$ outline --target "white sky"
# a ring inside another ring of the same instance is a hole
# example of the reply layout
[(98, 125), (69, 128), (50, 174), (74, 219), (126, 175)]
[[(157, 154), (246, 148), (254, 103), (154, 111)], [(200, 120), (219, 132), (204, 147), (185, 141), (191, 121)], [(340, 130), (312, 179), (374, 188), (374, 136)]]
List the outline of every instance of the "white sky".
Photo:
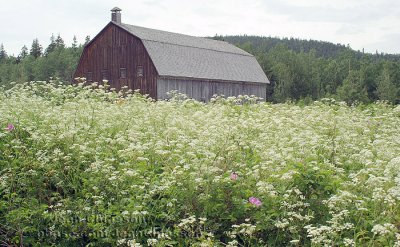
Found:
[(129, 24), (198, 36), (231, 35), (241, 34), (321, 40), (335, 43), (348, 44), (355, 50), (362, 50), (364, 47), (366, 52), (400, 53), (400, 0), (394, 0), (247, 0), (201, 0), (195, 1), (181, 0), (67, 0), (0, 0), (0, 40), (8, 53), (17, 55), (23, 45), (27, 45), (29, 50), (33, 39), (37, 37), (44, 48), (48, 45), (51, 34), (60, 34), (68, 46), (72, 43), (72, 39), (75, 34), (79, 43), (83, 43), (86, 35), (95, 36), (111, 19), (110, 9), (118, 5), (122, 10), (122, 22)]

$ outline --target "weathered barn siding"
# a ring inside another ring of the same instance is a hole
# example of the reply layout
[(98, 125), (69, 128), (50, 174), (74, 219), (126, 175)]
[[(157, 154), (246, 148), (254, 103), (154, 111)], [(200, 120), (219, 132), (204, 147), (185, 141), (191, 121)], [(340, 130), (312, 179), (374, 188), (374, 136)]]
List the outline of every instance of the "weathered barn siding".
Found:
[[(156, 90), (157, 72), (141, 40), (116, 25), (109, 24), (86, 46), (82, 54), (81, 58), (74, 76), (77, 77), (84, 77), (88, 78), (88, 73), (92, 72), (92, 82), (102, 82), (104, 73), (106, 73), (111, 87), (119, 90), (122, 86), (127, 86), (132, 89), (139, 89), (142, 94), (149, 94), (152, 98), (156, 98)], [(120, 78), (121, 68), (126, 68), (126, 79)], [(143, 71), (143, 75), (139, 76), (137, 72), (139, 66), (142, 66)]]
[(266, 90), (267, 84), (261, 83), (238, 82), (220, 81), (205, 80), (201, 80), (174, 78), (159, 78), (157, 81), (157, 99), (165, 99), (169, 98), (167, 94), (168, 92), (176, 90), (177, 91), (185, 94), (189, 97), (201, 101), (208, 102), (209, 100), (214, 94), (227, 96), (250, 95), (254, 95), (261, 98), (265, 99), (266, 95)]

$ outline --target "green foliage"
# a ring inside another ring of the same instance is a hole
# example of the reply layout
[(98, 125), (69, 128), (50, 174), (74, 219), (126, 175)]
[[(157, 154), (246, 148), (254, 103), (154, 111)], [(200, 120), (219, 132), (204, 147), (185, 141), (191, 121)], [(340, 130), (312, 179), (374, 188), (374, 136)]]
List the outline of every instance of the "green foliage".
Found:
[(36, 39), (38, 38), (34, 39), (31, 46), (30, 55), (34, 57), (35, 59), (41, 56), (42, 55), (42, 51), (43, 49), (41, 45), (39, 43), (38, 39)]
[(89, 35), (88, 34), (85, 38), (84, 46), (85, 45), (87, 45), (90, 41), (91, 40)]
[(339, 99), (345, 101), (349, 104), (352, 104), (356, 102), (367, 103), (368, 101), (368, 97), (367, 93), (361, 73), (357, 71), (350, 71), (350, 72), (346, 79), (344, 80), (342, 85), (338, 88), (337, 93)]
[(0, 63), (1, 63), (5, 62), (8, 57), (8, 56), (4, 48), (3, 44), (1, 44), (0, 47)]
[[(398, 69), (400, 65), (400, 56), (387, 54), (369, 54), (352, 50), (348, 47), (320, 41), (265, 37), (249, 36), (216, 36), (215, 39), (228, 41), (255, 55), (268, 77), (272, 83), (266, 98), (275, 102), (284, 102), (288, 100), (300, 100), (304, 98), (318, 99), (326, 97), (334, 97), (341, 98), (350, 103), (355, 101), (372, 102), (380, 99), (384, 101), (387, 96), (377, 93), (377, 88), (380, 80), (378, 78), (382, 71), (385, 64), (391, 64), (390, 74), (394, 85), (398, 93), (400, 86), (400, 79)], [(361, 81), (356, 83), (351, 73), (359, 74)], [(355, 83), (358, 88), (347, 92), (350, 86)], [(390, 100), (396, 99), (393, 94)]]
[(388, 68), (384, 68), (380, 76), (378, 77), (377, 92), (379, 99), (389, 101), (387, 102), (394, 103), (398, 98), (398, 94), (399, 90), (393, 82), (391, 76), (390, 72)]
[[(331, 99), (304, 103), (300, 106), (292, 103), (280, 104), (258, 103), (256, 99), (247, 96), (226, 98), (215, 97), (207, 104), (188, 99), (178, 94), (169, 101), (155, 101), (136, 93), (108, 91), (102, 86), (81, 84), (73, 86), (54, 81), (50, 83), (36, 82), (17, 84), (11, 89), (0, 89), (0, 240), (2, 245), (55, 246), (325, 246), (395, 246), (399, 244), (400, 147), (399, 142), (400, 108), (382, 103), (368, 105), (348, 106)], [(349, 80), (357, 81), (360, 75), (350, 71)]]
[(20, 53), (17, 58), (17, 63), (21, 62), (24, 59), (29, 55), (28, 50), (28, 48), (24, 45), (22, 48)]
[(16, 57), (9, 57), (2, 63), (0, 63), (0, 86), (4, 86), (9, 89), (11, 86), (10, 82), (14, 82), (21, 83), (27, 81), (32, 81), (36, 80), (41, 81), (47, 81), (56, 78), (63, 81), (72, 81), (73, 74), (77, 65), (78, 60), (83, 49), (82, 45), (77, 45), (76, 43), (71, 47), (66, 47), (60, 35), (56, 38), (52, 35), (50, 44), (46, 49), (44, 54), (42, 54), (42, 47), (37, 39), (33, 41), (31, 49), (29, 53), (27, 47), (23, 46), (20, 54)]
[(56, 46), (56, 44), (54, 35), (53, 33), (50, 39), (50, 43), (47, 48), (46, 47), (45, 54), (46, 56), (55, 50)]

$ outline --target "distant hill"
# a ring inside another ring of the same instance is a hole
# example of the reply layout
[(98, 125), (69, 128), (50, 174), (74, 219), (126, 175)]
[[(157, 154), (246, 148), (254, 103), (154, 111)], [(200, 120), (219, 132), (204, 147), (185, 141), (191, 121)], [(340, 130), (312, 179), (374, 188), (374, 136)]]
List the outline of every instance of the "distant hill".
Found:
[(226, 41), (235, 45), (254, 55), (267, 75), (271, 82), (267, 96), (267, 100), (278, 102), (283, 102), (289, 99), (294, 100), (313, 100), (325, 97), (333, 97), (350, 103), (357, 102), (362, 102), (366, 103), (378, 100), (384, 100), (394, 103), (400, 103), (400, 54), (368, 53), (354, 50), (349, 46), (324, 41), (306, 40), (291, 38), (264, 37), (243, 35), (227, 36), (216, 36), (213, 39)]
[(313, 50), (315, 50), (317, 56), (327, 58), (334, 58), (341, 54), (342, 52), (350, 50), (357, 56), (360, 57), (364, 55), (368, 55), (373, 57), (376, 59), (382, 59), (394, 61), (400, 61), (400, 54), (396, 54), (376, 53), (373, 54), (369, 53), (365, 53), (362, 51), (357, 51), (350, 48), (350, 46), (346, 46), (342, 44), (335, 44), (330, 42), (313, 40), (307, 40), (295, 38), (288, 38), (268, 37), (258, 36), (236, 35), (221, 36), (215, 35), (217, 36), (212, 37), (213, 39), (226, 41), (233, 44), (243, 48), (250, 45), (259, 52), (269, 52), (273, 48), (278, 45), (284, 45), (290, 50), (297, 52), (303, 52), (307, 53)]

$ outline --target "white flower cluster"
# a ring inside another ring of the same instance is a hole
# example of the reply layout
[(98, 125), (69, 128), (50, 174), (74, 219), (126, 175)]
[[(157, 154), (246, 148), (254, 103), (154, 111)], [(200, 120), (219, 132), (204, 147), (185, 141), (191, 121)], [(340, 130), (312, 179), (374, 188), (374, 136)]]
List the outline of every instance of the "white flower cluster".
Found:
[[(201, 236), (206, 243), (215, 233), (228, 232), (232, 235), (251, 238), (273, 238), (266, 234), (258, 234), (259, 228), (281, 234), (293, 245), (309, 241), (316, 245), (359, 246), (372, 246), (389, 245), (397, 241), (400, 197), (400, 108), (379, 103), (360, 107), (348, 107), (327, 98), (303, 108), (292, 103), (280, 104), (263, 103), (251, 95), (232, 98), (215, 97), (207, 104), (197, 102), (175, 92), (169, 101), (154, 101), (135, 94), (122, 96), (115, 92), (105, 90), (96, 84), (80, 86), (81, 90), (71, 86), (57, 87), (46, 84), (33, 83), (12, 89), (0, 91), (0, 137), (3, 166), (0, 175), (0, 191), (6, 195), (14, 196), (13, 190), (20, 189), (23, 193), (43, 196), (46, 214), (68, 215), (79, 209), (79, 213), (116, 211), (126, 217), (133, 211), (141, 216), (149, 214), (166, 222), (179, 230), (190, 232), (192, 237)], [(215, 219), (196, 218), (201, 210), (228, 218), (236, 219), (243, 217), (251, 218), (251, 222), (222, 224)], [(248, 203), (249, 196), (260, 198), (262, 206), (255, 208)], [(140, 246), (135, 241), (126, 238), (117, 240), (119, 245)], [(15, 130), (3, 130), (8, 124), (14, 124)], [(237, 246), (242, 243), (233, 240), (226, 246)], [(223, 225), (233, 225), (231, 229), (215, 229)], [(74, 192), (74, 200), (62, 198)], [(158, 243), (150, 239), (146, 244), (154, 246)], [(212, 229), (206, 229), (210, 221), (214, 224)], [(229, 178), (234, 171), (238, 178)], [(35, 185), (42, 189), (34, 193)], [(52, 195), (41, 195), (47, 191), (51, 191)], [(183, 215), (190, 215), (184, 219), (179, 219)]]

